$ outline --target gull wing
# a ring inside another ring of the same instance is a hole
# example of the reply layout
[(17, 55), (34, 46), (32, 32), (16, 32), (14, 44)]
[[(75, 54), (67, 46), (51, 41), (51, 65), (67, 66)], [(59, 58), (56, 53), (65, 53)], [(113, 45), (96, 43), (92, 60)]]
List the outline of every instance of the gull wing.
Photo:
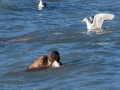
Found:
[(103, 14), (98, 14), (94, 16), (93, 25), (95, 28), (101, 28), (104, 20), (110, 20), (114, 18), (114, 15), (113, 14), (109, 14), (101, 13)]

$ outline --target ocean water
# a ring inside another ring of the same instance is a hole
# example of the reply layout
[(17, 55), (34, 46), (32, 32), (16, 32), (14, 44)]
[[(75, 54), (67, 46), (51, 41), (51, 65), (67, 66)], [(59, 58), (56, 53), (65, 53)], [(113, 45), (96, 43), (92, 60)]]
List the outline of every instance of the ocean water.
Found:
[[(120, 90), (120, 40), (120, 0), (43, 0), (47, 3), (47, 7), (42, 9), (43, 10), (38, 10), (38, 0), (0, 0), (0, 90), (60, 90)], [(40, 56), (49, 54), (56, 49), (60, 54), (61, 61), (63, 64), (63, 66), (56, 68), (50, 68), (45, 70), (39, 71), (32, 71), (28, 72), (23, 70), (29, 66), (31, 62)], [(98, 14), (99, 13), (110, 13), (115, 15), (115, 18), (113, 20), (105, 21), (101, 30), (97, 30), (92, 32), (88, 32), (86, 28), (86, 24), (81, 22), (85, 17), (88, 18), (92, 15)], [(29, 40), (25, 40), (14, 42), (15, 38), (32, 38)]]

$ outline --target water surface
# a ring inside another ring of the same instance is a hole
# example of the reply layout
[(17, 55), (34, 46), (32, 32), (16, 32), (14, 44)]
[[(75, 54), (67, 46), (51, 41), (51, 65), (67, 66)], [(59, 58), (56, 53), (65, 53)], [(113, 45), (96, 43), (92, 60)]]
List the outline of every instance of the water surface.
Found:
[[(40, 11), (37, 7), (38, 3), (38, 0), (0, 0), (0, 40), (7, 39), (11, 39), (25, 37), (37, 37), (30, 40), (17, 42), (7, 41), (8, 42), (0, 41), (0, 69), (1, 73), (0, 74), (0, 89), (9, 90), (7, 89), (15, 90), (19, 89), (26, 90), (26, 89), (33, 90), (120, 90), (120, 85), (119, 87), (120, 79), (120, 63), (119, 65), (120, 59), (120, 28), (119, 24), (120, 18), (119, 19), (120, 13), (120, 1), (112, 0), (108, 1), (108, 0), (64, 0), (43, 0), (47, 3), (47, 7)], [(50, 54), (54, 50), (59, 51), (61, 58), (61, 62), (66, 64), (58, 68), (50, 68), (46, 70), (30, 72), (22, 71), (24, 69), (28, 67), (31, 63), (35, 59), (42, 55)], [(111, 13), (115, 15), (115, 17), (113, 20), (104, 22), (103, 26), (102, 31), (92, 32), (88, 32), (86, 28), (86, 24), (80, 22), (84, 18), (98, 13)]]

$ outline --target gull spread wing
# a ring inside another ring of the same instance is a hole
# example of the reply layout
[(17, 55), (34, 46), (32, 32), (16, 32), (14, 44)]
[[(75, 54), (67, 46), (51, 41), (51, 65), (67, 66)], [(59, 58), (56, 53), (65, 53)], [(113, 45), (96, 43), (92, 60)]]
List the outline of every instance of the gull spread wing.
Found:
[(104, 20), (110, 20), (114, 18), (114, 15), (112, 14), (108, 14), (102, 13), (104, 14), (98, 14), (94, 16), (94, 19), (92, 24), (94, 28), (101, 28)]

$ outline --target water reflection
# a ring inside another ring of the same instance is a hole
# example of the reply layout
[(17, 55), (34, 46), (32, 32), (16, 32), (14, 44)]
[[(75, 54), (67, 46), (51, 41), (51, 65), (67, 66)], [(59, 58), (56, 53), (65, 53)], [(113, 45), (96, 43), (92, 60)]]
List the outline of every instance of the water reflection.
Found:
[(91, 30), (87, 30), (87, 34), (95, 33), (96, 34), (101, 34), (105, 31), (102, 29), (95, 29)]

